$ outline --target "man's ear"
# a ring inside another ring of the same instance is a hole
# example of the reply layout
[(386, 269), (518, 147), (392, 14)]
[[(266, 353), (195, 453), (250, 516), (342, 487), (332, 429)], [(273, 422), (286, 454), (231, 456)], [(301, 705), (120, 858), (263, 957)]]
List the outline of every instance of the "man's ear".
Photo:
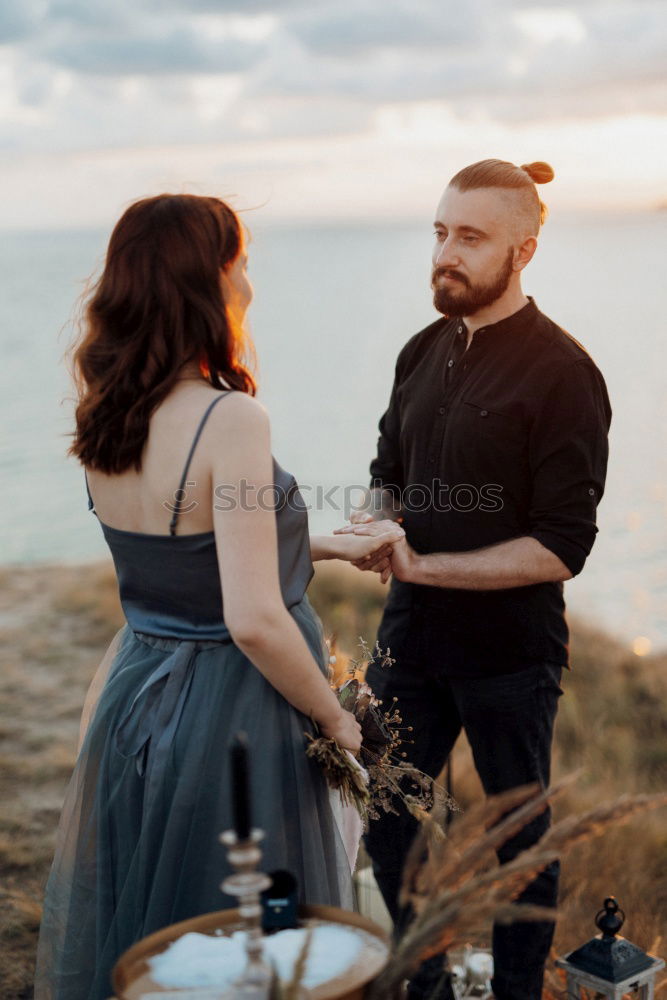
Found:
[(529, 236), (524, 238), (522, 242), (514, 249), (513, 266), (514, 271), (521, 271), (531, 260), (537, 247), (537, 238), (534, 236)]

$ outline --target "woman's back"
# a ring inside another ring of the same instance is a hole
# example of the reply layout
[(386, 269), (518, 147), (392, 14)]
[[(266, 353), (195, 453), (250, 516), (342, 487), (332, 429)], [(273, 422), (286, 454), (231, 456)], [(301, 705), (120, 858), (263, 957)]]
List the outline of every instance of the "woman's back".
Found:
[[(142, 456), (141, 472), (130, 467), (120, 474), (109, 475), (96, 470), (88, 470), (87, 476), (96, 511), (101, 523), (120, 530), (159, 535), (169, 535), (174, 507), (179, 506), (177, 534), (184, 535), (213, 531), (211, 452), (215, 447), (224, 464), (225, 436), (218, 435), (212, 440), (211, 427), (202, 421), (209, 406), (217, 404), (222, 394), (201, 379), (187, 379), (181, 381), (150, 417), (148, 435)], [(223, 404), (229, 411), (224, 416), (230, 434), (234, 433), (239, 413), (230, 398)], [(187, 459), (201, 425), (201, 433), (188, 465)], [(177, 505), (178, 492), (185, 477), (185, 494)]]
[[(225, 571), (224, 553), (219, 552), (213, 527), (215, 504), (224, 518), (226, 505), (244, 502), (234, 483), (213, 483), (212, 456), (224, 467), (226, 438), (240, 433), (247, 405), (256, 406), (250, 399), (234, 400), (235, 393), (191, 386), (187, 391), (174, 392), (151, 418), (145, 459), (139, 474), (132, 469), (114, 477), (94, 472), (87, 474), (90, 496), (115, 563), (121, 602), (129, 625), (137, 632), (170, 638), (223, 640), (231, 635), (224, 618), (221, 576)], [(270, 501), (275, 503), (279, 580), (282, 599), (288, 609), (302, 600), (312, 576), (306, 511), (295, 480), (274, 461)]]

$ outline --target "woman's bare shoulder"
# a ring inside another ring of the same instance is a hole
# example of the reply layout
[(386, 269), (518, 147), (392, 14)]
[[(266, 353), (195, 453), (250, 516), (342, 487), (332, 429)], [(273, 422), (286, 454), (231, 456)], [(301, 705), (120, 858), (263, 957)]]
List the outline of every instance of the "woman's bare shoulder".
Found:
[(171, 394), (160, 407), (160, 412), (169, 414), (170, 418), (180, 421), (187, 415), (204, 413), (211, 404), (215, 403), (208, 416), (207, 422), (228, 423), (232, 420), (259, 422), (263, 419), (268, 421), (268, 414), (265, 407), (256, 399), (243, 391), (216, 388), (203, 383)]
[(267, 409), (256, 399), (243, 391), (233, 391), (222, 401), (212, 409), (209, 419), (213, 433), (209, 436), (209, 442), (222, 437), (229, 441), (231, 437), (238, 444), (242, 445), (256, 441), (261, 443), (270, 436), (270, 424)]
[(267, 410), (257, 399), (242, 391), (229, 391), (226, 400), (215, 406), (211, 412), (211, 419), (221, 426), (228, 425), (232, 422), (237, 425), (238, 430), (268, 427), (269, 419)]
[(184, 436), (184, 428), (191, 437), (199, 424), (204, 421), (203, 432), (197, 446), (197, 453), (213, 453), (220, 448), (221, 443), (230, 444), (237, 442), (242, 445), (254, 441), (264, 441), (270, 434), (268, 414), (264, 406), (244, 391), (222, 390), (204, 384), (195, 386), (191, 385), (169, 396), (155, 414), (153, 420), (152, 435), (154, 439), (167, 442), (170, 447)]

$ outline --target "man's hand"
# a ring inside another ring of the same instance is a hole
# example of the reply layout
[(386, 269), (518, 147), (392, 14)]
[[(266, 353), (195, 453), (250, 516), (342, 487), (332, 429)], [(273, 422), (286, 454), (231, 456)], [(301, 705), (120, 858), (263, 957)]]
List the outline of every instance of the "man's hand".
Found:
[[(396, 522), (388, 519), (378, 521), (374, 520), (370, 515), (356, 511), (351, 514), (352, 523), (335, 530), (333, 534), (351, 534), (371, 536), (376, 536), (384, 534), (396, 528)], [(403, 544), (404, 538), (392, 543), (392, 549), (384, 548), (363, 559), (352, 562), (359, 570), (369, 570), (379, 573), (381, 581), (384, 585), (389, 580), (392, 570), (391, 560), (393, 547), (397, 544)]]
[(369, 570), (380, 574), (381, 583), (386, 584), (391, 576), (391, 569), (390, 554), (386, 553), (380, 557), (377, 553), (369, 560), (359, 560), (351, 564), (361, 570)]
[(361, 524), (376, 520), (380, 521), (384, 520), (402, 523), (400, 503), (397, 507), (397, 499), (393, 491), (379, 486), (372, 487), (365, 499), (363, 506), (351, 512), (349, 519), (352, 524)]
[[(556, 555), (531, 536), (523, 536), (482, 548), (458, 553), (432, 553), (420, 555), (412, 549), (404, 538), (392, 544), (391, 569), (398, 580), (428, 586), (472, 590), (490, 590), (505, 589), (547, 582), (561, 582), (572, 578), (572, 572)], [(376, 535), (386, 529), (381, 521), (347, 526), (336, 531), (339, 533), (371, 534)]]
[(365, 567), (376, 563), (390, 555), (393, 545), (404, 537), (403, 528), (392, 522), (388, 522), (389, 526), (385, 531), (361, 534), (356, 532), (335, 533), (334, 537), (329, 536), (335, 557), (349, 561), (355, 565)]
[[(383, 583), (387, 581), (392, 572), (400, 582), (411, 582), (416, 569), (419, 556), (410, 546), (404, 536), (393, 543), (389, 559), (383, 560), (375, 559), (353, 563), (361, 569), (371, 569), (382, 574), (381, 578)], [(334, 534), (378, 535), (387, 531), (390, 525), (396, 522), (386, 521), (372, 521), (348, 525), (336, 530)]]
[(412, 548), (405, 537), (393, 545), (391, 556), (391, 571), (396, 578), (402, 582), (414, 582), (418, 572), (418, 567), (420, 558), (417, 552)]
[[(350, 515), (350, 521), (352, 525), (366, 523), (373, 521), (373, 516), (369, 513), (358, 510), (353, 510)], [(339, 529), (335, 533), (342, 533)]]

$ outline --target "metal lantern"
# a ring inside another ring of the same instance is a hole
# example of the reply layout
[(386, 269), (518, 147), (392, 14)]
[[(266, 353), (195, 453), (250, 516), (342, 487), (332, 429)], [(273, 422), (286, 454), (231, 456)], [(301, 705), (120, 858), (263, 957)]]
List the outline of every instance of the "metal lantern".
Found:
[(604, 900), (603, 908), (596, 914), (595, 923), (602, 933), (563, 958), (556, 959), (556, 965), (567, 972), (567, 1000), (579, 1000), (582, 988), (595, 992), (597, 996), (618, 1000), (630, 992), (635, 992), (641, 1000), (651, 1000), (654, 996), (655, 978), (658, 971), (665, 967), (665, 961), (648, 954), (618, 934), (625, 920), (625, 915), (614, 897), (610, 896)]

